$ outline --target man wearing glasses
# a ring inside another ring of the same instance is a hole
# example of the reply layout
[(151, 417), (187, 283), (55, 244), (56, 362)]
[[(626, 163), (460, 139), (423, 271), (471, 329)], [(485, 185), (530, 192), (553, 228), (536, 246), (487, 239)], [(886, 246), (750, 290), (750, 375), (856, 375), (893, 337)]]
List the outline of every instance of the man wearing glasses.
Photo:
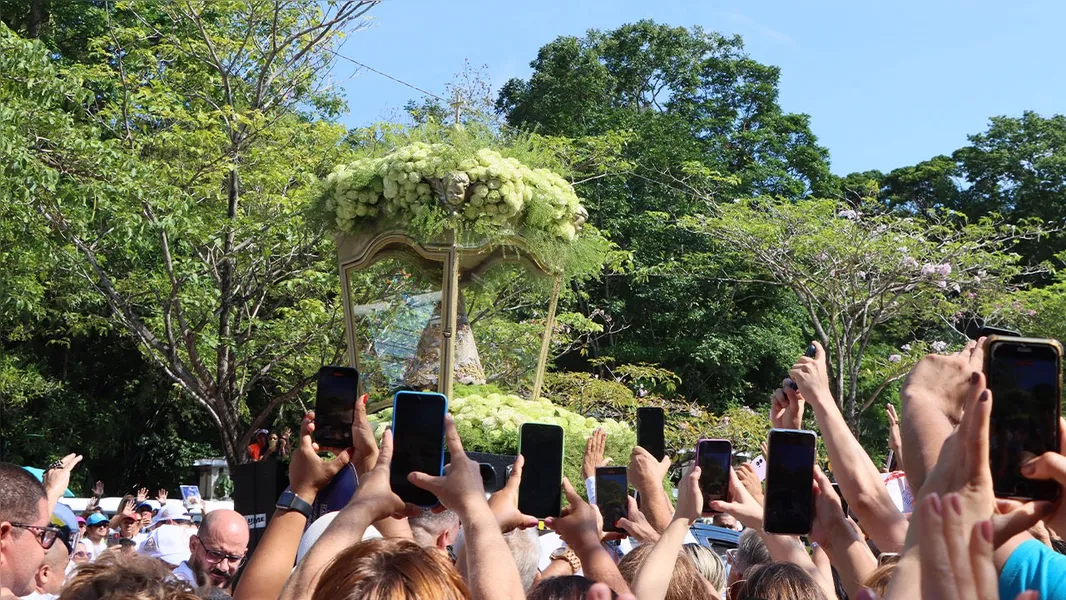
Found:
[(181, 563), (173, 572), (176, 577), (190, 583), (194, 588), (206, 586), (220, 588), (228, 590), (233, 579), (246, 558), (249, 538), (249, 530), (245, 517), (232, 510), (218, 509), (205, 514), (196, 535), (189, 538), (190, 559)]
[(29, 594), (33, 591), (34, 576), (47, 551), (55, 542), (59, 529), (49, 524), (50, 516), (43, 486), (33, 475), (19, 467), (8, 463), (0, 463), (0, 599), (5, 600)]

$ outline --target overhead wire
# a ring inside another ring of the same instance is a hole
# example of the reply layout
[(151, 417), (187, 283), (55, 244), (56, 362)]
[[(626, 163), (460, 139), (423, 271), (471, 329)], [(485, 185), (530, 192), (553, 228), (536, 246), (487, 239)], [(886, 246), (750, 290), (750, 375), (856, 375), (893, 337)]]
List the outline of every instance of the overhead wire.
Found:
[(449, 102), (446, 99), (434, 93), (407, 82), (370, 66), (340, 53), (335, 50), (328, 48), (328, 51), (340, 58), (350, 62), (369, 71), (382, 76), (442, 102)]

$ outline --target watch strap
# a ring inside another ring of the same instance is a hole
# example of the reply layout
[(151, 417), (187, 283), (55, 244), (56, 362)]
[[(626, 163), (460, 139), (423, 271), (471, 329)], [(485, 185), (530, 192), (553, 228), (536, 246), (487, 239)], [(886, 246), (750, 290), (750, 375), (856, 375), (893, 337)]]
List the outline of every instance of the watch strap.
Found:
[(286, 490), (281, 496), (276, 504), (276, 508), (284, 510), (296, 511), (302, 514), (309, 519), (312, 511), (312, 505), (290, 490)]

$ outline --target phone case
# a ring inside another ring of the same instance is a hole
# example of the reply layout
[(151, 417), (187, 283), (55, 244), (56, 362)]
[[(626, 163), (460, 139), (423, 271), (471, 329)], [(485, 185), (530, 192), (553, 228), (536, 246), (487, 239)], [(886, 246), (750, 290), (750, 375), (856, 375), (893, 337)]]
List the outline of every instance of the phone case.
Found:
[[(395, 431), (395, 423), (396, 405), (398, 396), (402, 394), (415, 394), (433, 396), (437, 396), (443, 399), (443, 411), (446, 416), (448, 412), (448, 398), (443, 394), (432, 392), (400, 391), (394, 395), (392, 419), (390, 426), (393, 431)], [(440, 465), (437, 473), (432, 475), (442, 475), (444, 468), (444, 460), (445, 452), (443, 451), (444, 435), (442, 431), (442, 448)], [(439, 505), (439, 501), (428, 505), (417, 505), (423, 508), (433, 508)]]
[[(597, 504), (602, 505), (603, 496), (601, 492), (599, 479), (601, 475), (621, 475), (625, 476), (627, 473), (627, 467), (621, 466), (616, 467), (597, 467), (595, 470), (595, 493)], [(606, 532), (627, 533), (623, 529), (616, 527), (613, 523), (609, 523), (605, 517), (602, 529)], [(625, 506), (623, 506), (624, 518), (628, 518), (628, 513)], [(628, 477), (627, 480), (625, 494), (628, 495)]]

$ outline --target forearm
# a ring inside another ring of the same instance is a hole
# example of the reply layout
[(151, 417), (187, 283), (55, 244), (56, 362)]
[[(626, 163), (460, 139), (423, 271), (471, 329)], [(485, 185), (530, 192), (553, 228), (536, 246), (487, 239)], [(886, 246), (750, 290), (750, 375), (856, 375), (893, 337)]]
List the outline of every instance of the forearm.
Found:
[(916, 396), (904, 393), (903, 412), (901, 423), (901, 436), (903, 446), (907, 448), (907, 461), (904, 466), (908, 482), (912, 490), (919, 490), (924, 483), (926, 477), (937, 462), (943, 443), (954, 430), (954, 423), (941, 407), (939, 398)]
[(689, 528), (687, 519), (676, 519), (663, 532), (659, 540), (645, 559), (637, 574), (633, 590), (636, 596), (642, 600), (661, 600), (665, 598), (678, 556), (681, 550), (685, 536)]
[(760, 530), (760, 535), (775, 562), (788, 562), (796, 565), (805, 570), (819, 585), (828, 598), (835, 597), (835, 588), (831, 579), (826, 581), (801, 542), (795, 537), (765, 533)]
[(407, 518), (398, 518), (388, 517), (372, 523), (373, 525), (384, 538), (389, 539), (397, 539), (414, 540), (412, 531)]
[(641, 505), (640, 508), (649, 523), (657, 532), (661, 533), (670, 525), (673, 515), (673, 507), (661, 482), (656, 485), (649, 485), (641, 486), (638, 490)]
[(581, 563), (583, 575), (592, 581), (605, 583), (617, 594), (629, 593), (630, 589), (618, 569), (612, 557), (598, 541), (591, 541), (578, 547), (573, 548)]
[(864, 541), (858, 538), (849, 527), (844, 527), (841, 531), (831, 537), (825, 544), (821, 546), (829, 557), (831, 564), (835, 566), (840, 576), (841, 582), (850, 598), (856, 598), (864, 581), (877, 566), (877, 560)]
[(919, 554), (916, 547), (913, 551), (904, 554), (899, 561), (893, 574), (883, 600), (910, 600), (921, 597), (921, 571)]
[(233, 596), (234, 600), (251, 600), (263, 598), (278, 598), (292, 570), (307, 519), (304, 515), (296, 511), (276, 510), (271, 521), (250, 560)]
[(358, 501), (357, 496), (355, 501), (343, 509), (329, 525), (289, 577), (280, 596), (280, 600), (293, 600), (310, 598), (326, 566), (341, 552), (349, 546), (361, 540), (366, 528), (373, 518)]
[(525, 595), (520, 576), (495, 518), (488, 506), (484, 504), (465, 510), (460, 513), (465, 539), (465, 550), (467, 558), (468, 576), (467, 581), (473, 600), (508, 599), (523, 600)]
[(831, 399), (813, 405), (816, 418), (833, 466), (833, 472), (844, 498), (876, 544), (885, 551), (897, 552), (902, 548), (907, 528), (905, 519), (893, 502), (885, 486), (880, 472), (854, 436), (836, 405)]

